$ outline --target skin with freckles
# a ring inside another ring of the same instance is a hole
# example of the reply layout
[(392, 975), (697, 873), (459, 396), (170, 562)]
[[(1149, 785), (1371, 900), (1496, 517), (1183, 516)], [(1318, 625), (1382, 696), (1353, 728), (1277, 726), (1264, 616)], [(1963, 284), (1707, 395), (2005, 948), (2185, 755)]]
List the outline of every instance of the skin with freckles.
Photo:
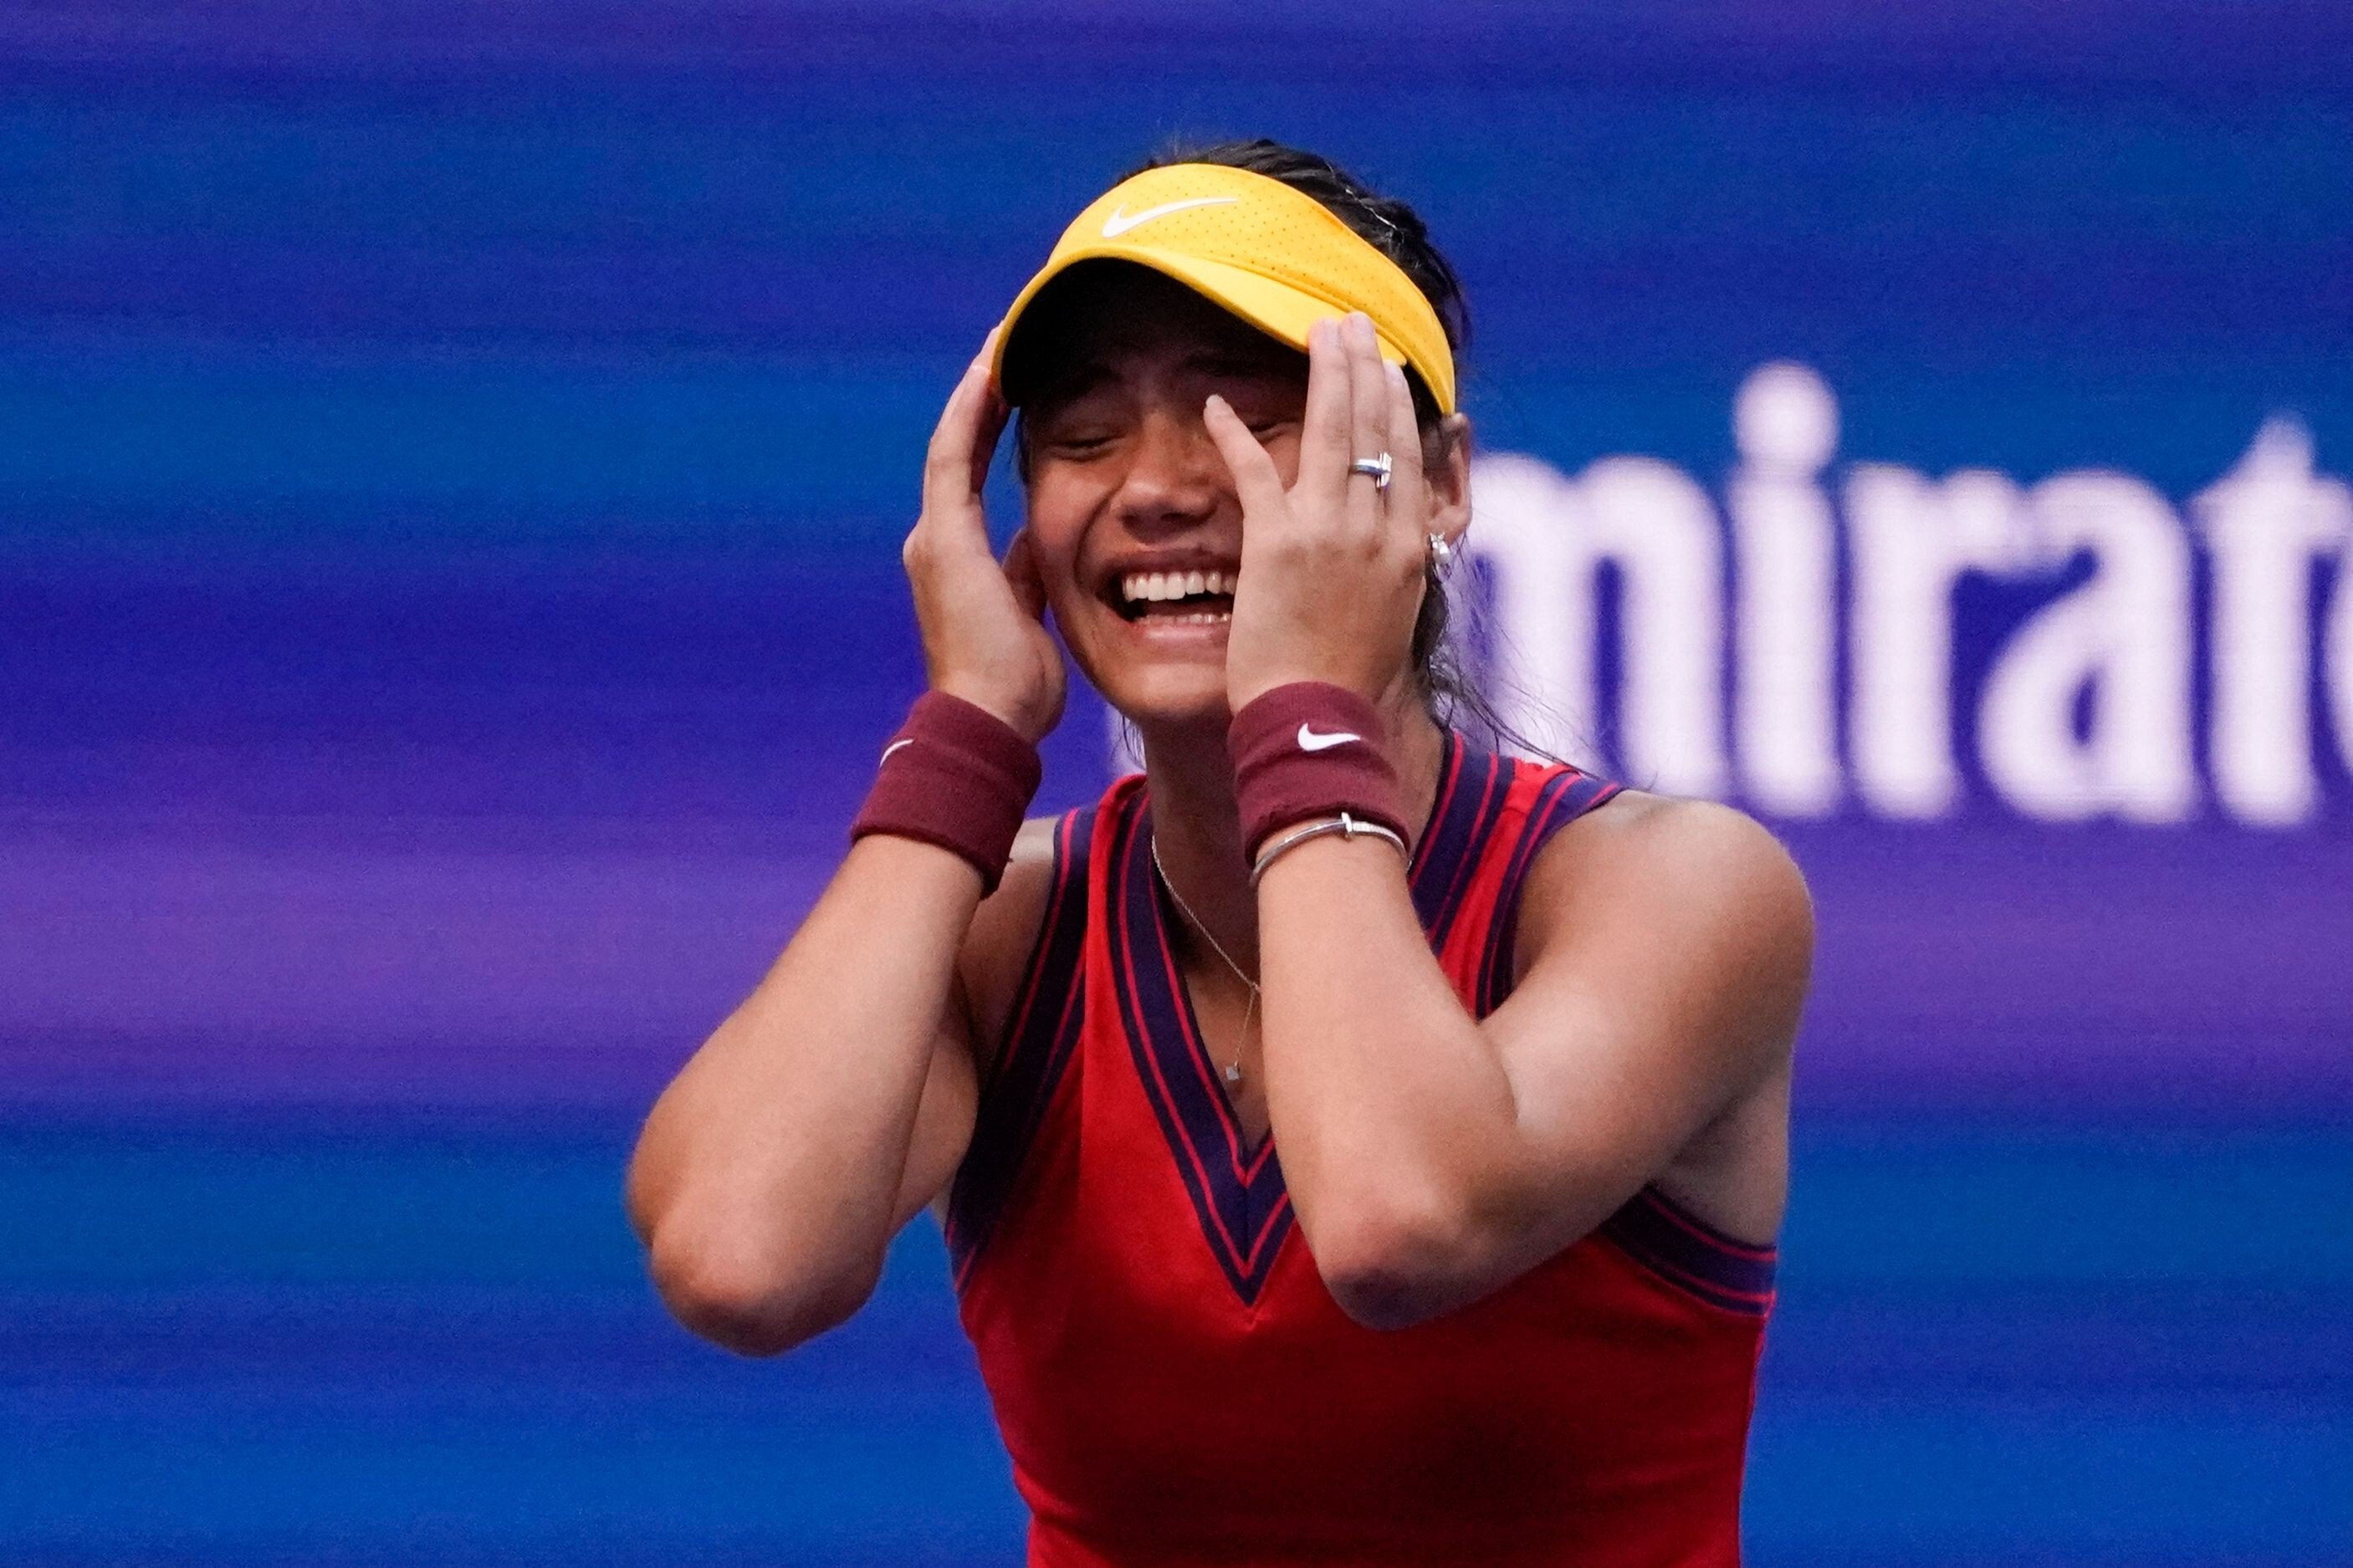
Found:
[[(1232, 710), (1273, 687), (1305, 679), (1346, 686), (1380, 710), (1410, 824), (1429, 819), (1443, 744), (1409, 658), (1430, 535), (1458, 540), (1472, 521), (1467, 418), (1417, 423), (1410, 392), (1360, 315), (1319, 324), (1303, 355), (1159, 275), (1121, 267), (1081, 274), (1008, 355), (1029, 361), (1018, 431), (1028, 516), (1003, 559), (991, 554), (979, 491), (1008, 414), (985, 343), (947, 402), (925, 460), (921, 513), (902, 549), (932, 686), (981, 706), (1034, 741), (1060, 718), (1066, 679), (1049, 622), (1079, 670), (1142, 734), (1158, 858), (1189, 914), (1263, 989), (1252, 1024), (1247, 987), (1189, 927), (1179, 927), (1181, 973), (1214, 1058), (1243, 1066), (1229, 1099), (1250, 1137), (1280, 1136), (1284, 1180), (1309, 1251), (1342, 1309), (1377, 1328), (1419, 1322), (1482, 1297), (1585, 1235), (1649, 1183), (1732, 1237), (1769, 1242), (1784, 1205), (1790, 1053), (1811, 963), (1812, 913), (1795, 866), (1760, 826), (1727, 807), (1626, 792), (1546, 842), (1523, 888), (1510, 997), (1484, 1020), (1470, 1017), (1436, 962), (1409, 897), (1403, 858), (1378, 839), (1323, 837), (1282, 855), (1251, 889), (1223, 734)], [(994, 895), (950, 852), (880, 834), (860, 839), (769, 976), (691, 1060), (654, 1109), (631, 1170), (630, 1209), (673, 1310), (710, 1336), (755, 1352), (785, 1348), (839, 1320), (866, 1298), (896, 1227), (944, 1194), (971, 1136), (985, 1055), (1003, 1030), (1050, 882), (1050, 823), (1028, 826)], [(1239, 575), (1230, 596), (1138, 602), (1129, 584), (1192, 571)], [(1386, 494), (1348, 462), (1385, 449), (1395, 471)]]
[[(1123, 612), (1115, 588), (1122, 574), (1138, 570), (1246, 568), (1243, 503), (1217, 431), (1243, 432), (1256, 447), (1266, 481), (1287, 489), (1298, 479), (1314, 351), (1304, 356), (1157, 274), (1099, 275), (1065, 292), (1032, 354), (1055, 359), (1056, 374), (1025, 405), (1021, 459), (1028, 488), (1027, 548), (1034, 552), (1058, 627), (1084, 677), (1146, 733), (1221, 730), (1238, 693), (1229, 689), (1229, 627), (1201, 630)], [(1341, 682), (1377, 698), (1409, 676), (1397, 623), (1410, 636), (1428, 531), (1457, 536), (1467, 521), (1468, 422), (1457, 416), (1431, 433), (1435, 500), (1422, 500), (1423, 437), (1379, 432), (1367, 451), (1398, 447), (1388, 508), (1400, 597), (1378, 605), (1351, 597), (1316, 610), (1324, 624), (1282, 625), (1320, 597), (1295, 581), (1302, 562), (1268, 553), (1247, 571), (1233, 609), (1245, 679), (1270, 685), (1274, 669), (1250, 674), (1263, 655), (1302, 668), (1332, 664), (1325, 650), (1345, 656)], [(1335, 455), (1328, 441), (1312, 454), (1317, 486), (1325, 486)], [(1310, 646), (1294, 654), (1268, 640), (1285, 634)], [(1323, 352), (1345, 374), (1336, 337)], [(1371, 496), (1370, 480), (1344, 487)]]

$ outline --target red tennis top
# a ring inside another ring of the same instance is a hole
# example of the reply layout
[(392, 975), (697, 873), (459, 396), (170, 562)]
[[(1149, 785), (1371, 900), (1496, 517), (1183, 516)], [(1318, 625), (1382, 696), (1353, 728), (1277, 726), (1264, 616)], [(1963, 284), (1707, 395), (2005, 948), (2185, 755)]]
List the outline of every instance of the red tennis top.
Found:
[[(1152, 870), (1144, 780), (1132, 775), (1057, 824), (1054, 888), (1007, 1034), (983, 1089), (973, 1143), (950, 1194), (947, 1230), (961, 1310), (1032, 1519), (1028, 1562), (1040, 1568), (1475, 1564), (1641, 1568), (1735, 1564), (1743, 1458), (1775, 1253), (1723, 1237), (1647, 1188), (1597, 1230), (1488, 1298), (1427, 1324), (1388, 1333), (1357, 1326), (1332, 1300), (1294, 1226), (1272, 1137), (1247, 1148), (1199, 1036), (1168, 941), (1171, 915)], [(1431, 944), (1465, 1005), (1482, 1017), (1508, 993), (1518, 887), (1547, 837), (1618, 790), (1583, 773), (1484, 752), (1450, 735), (1432, 816), (1410, 865), (1410, 891)]]

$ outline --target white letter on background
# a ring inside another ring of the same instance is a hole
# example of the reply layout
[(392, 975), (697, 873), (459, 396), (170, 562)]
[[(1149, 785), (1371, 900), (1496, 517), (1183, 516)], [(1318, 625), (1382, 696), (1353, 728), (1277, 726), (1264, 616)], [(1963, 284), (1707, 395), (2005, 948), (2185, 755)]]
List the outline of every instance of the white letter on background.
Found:
[(1468, 537), (1480, 558), (1495, 564), (1507, 718), (1532, 739), (1567, 754), (1593, 750), (1599, 727), (1597, 575), (1604, 563), (1619, 567), (1624, 585), (1620, 759), (1630, 782), (1677, 794), (1714, 795), (1725, 784), (1722, 724), (1722, 545), (1715, 513), (1704, 493), (1686, 474), (1655, 459), (1622, 456), (1600, 459), (1573, 481), (1536, 459), (1506, 456), (1482, 460), (1473, 487), (1477, 521)]
[(2026, 558), (2016, 487), (2004, 475), (1984, 470), (1958, 470), (1939, 485), (1916, 471), (1891, 465), (1866, 464), (1854, 467), (1845, 489), (1853, 562), (1852, 740), (1858, 791), (1873, 810), (1892, 817), (1933, 818), (1952, 808), (1960, 789), (1951, 745), (1953, 588), (1964, 571), (2005, 571)]
[(2343, 482), (2314, 477), (2312, 437), (2293, 418), (2267, 420), (2234, 469), (2192, 501), (2213, 562), (2211, 759), (2218, 797), (2233, 815), (2254, 825), (2290, 826), (2307, 820), (2317, 807), (2318, 786), (2310, 743), (2313, 665), (2312, 580), (2316, 557), (2337, 552), (2353, 531), (2353, 500)]
[[(1677, 795), (1715, 795), (1727, 784), (1723, 727), (1723, 552), (1719, 523), (1709, 498), (1691, 478), (1667, 463), (1647, 458), (1614, 457), (1594, 462), (1577, 481), (1588, 525), (1577, 536), (1578, 597), (1590, 611), (1594, 576), (1605, 560), (1618, 566), (1622, 583), (1622, 750), (1630, 782)], [(1590, 649), (1596, 630), (1588, 620), (1583, 645)]]
[(1743, 461), (1728, 486), (1736, 557), (1736, 737), (1745, 790), (1762, 809), (1786, 816), (1820, 816), (1835, 808), (1840, 786), (1835, 735), (1835, 537), (1831, 509), (1817, 479), (1837, 446), (1838, 413), (1833, 395), (1816, 373), (1804, 365), (1777, 362), (1752, 372), (1736, 395), (1734, 428)]
[(1500, 716), (1524, 737), (1558, 756), (1590, 755), (1597, 740), (1596, 702), (1591, 673), (1589, 584), (1575, 582), (1570, 538), (1580, 529), (1577, 495), (1563, 475), (1537, 459), (1512, 454), (1479, 458), (1472, 484), (1474, 521), (1463, 539), (1472, 557), (1493, 566), (1496, 592), (1493, 690)]
[[(2112, 809), (2129, 819), (2155, 823), (2181, 821), (2197, 804), (2190, 724), (2191, 641), (2189, 552), (2186, 535), (2167, 501), (2145, 482), (2122, 474), (2088, 471), (2056, 476), (2033, 487), (2027, 502), (2044, 565), (2056, 571), (2079, 552), (2091, 552), (2096, 565), (2092, 580), (2036, 614), (2003, 650), (1990, 674), (1979, 718), (1979, 746), (1988, 777), (2010, 803), (2030, 816), (2054, 821), (2081, 821)], [(2075, 703), (2089, 690), (2090, 732), (2076, 738)]]

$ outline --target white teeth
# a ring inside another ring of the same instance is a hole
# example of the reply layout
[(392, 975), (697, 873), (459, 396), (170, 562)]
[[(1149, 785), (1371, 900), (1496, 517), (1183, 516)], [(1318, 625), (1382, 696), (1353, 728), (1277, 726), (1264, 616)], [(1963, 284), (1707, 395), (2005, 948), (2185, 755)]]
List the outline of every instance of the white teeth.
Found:
[(1231, 595), (1238, 584), (1238, 574), (1229, 572), (1174, 572), (1130, 573), (1120, 578), (1120, 596), (1124, 603), (1173, 601), (1203, 595)]

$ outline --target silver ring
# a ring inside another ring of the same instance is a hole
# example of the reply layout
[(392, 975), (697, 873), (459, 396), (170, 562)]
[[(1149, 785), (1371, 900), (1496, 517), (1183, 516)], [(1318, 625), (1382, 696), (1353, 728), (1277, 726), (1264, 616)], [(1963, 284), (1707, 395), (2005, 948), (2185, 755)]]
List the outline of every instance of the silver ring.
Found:
[(1450, 542), (1438, 532), (1426, 535), (1429, 556), (1434, 570), (1439, 576), (1443, 577), (1448, 574), (1453, 561), (1453, 549)]
[(1385, 491), (1389, 486), (1392, 469), (1390, 455), (1385, 450), (1371, 458), (1362, 458), (1353, 460), (1349, 467), (1349, 474), (1369, 476), (1374, 479), (1377, 491)]

